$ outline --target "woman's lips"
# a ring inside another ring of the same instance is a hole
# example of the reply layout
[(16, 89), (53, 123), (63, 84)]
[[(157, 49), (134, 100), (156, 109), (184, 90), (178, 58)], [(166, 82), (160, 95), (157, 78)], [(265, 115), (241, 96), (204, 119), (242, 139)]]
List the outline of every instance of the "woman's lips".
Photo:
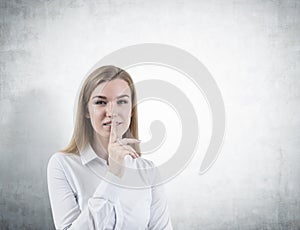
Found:
[[(102, 124), (104, 125), (102, 126), (107, 127), (111, 127), (111, 122), (107, 122)], [(117, 122), (117, 126), (118, 126), (123, 123), (121, 122)]]
[[(110, 131), (111, 129), (111, 123), (107, 124), (103, 124), (103, 126), (102, 126), (104, 130)], [(116, 126), (118, 126), (122, 124), (122, 122), (118, 122)]]

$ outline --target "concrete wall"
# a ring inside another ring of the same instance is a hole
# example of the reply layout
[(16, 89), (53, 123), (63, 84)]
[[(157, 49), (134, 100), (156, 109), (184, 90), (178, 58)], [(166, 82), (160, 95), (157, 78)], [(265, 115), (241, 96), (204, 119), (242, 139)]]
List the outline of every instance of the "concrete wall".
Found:
[(197, 174), (203, 154), (198, 154), (184, 172), (171, 181), (166, 186), (174, 229), (300, 229), (300, 223), (300, 137), (300, 82), (299, 78), (300, 34), (300, 2), (295, 0), (279, 1), (216, 1), (134, 1), (79, 1), (33, 1), (1, 0), (0, 5), (0, 123), (1, 127), (0, 136), (0, 229), (53, 229), (46, 182), (46, 165), (51, 154), (66, 145), (72, 133), (74, 99), (83, 76), (101, 57), (115, 50), (130, 45), (147, 42), (165, 43), (179, 47), (196, 56), (210, 71), (222, 92), (227, 114), (226, 135), (221, 154), (212, 168), (204, 175)]

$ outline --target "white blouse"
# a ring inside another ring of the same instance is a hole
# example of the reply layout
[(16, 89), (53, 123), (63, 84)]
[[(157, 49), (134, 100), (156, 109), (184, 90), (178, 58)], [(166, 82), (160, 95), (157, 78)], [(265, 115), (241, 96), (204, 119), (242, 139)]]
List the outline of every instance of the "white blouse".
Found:
[[(112, 229), (121, 230), (169, 229), (173, 229), (168, 209), (167, 200), (162, 185), (156, 186), (150, 186), (138, 189), (119, 186), (110, 182), (111, 179), (118, 182), (119, 178), (108, 171), (108, 166), (106, 160), (98, 157), (90, 145), (86, 149), (81, 155), (69, 154), (58, 152), (52, 155), (48, 163), (47, 173), (48, 187), (49, 195), (54, 223), (56, 229), (105, 230)], [(125, 159), (126, 166), (135, 169), (147, 167), (155, 168), (153, 162), (142, 158), (142, 157), (135, 159), (127, 155)], [(105, 172), (105, 176), (109, 181), (104, 179), (100, 172)]]

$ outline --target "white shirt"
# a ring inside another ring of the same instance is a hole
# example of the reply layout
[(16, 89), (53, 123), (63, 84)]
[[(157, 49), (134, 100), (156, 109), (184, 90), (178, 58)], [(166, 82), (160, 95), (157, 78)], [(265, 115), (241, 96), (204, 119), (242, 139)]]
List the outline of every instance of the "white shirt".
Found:
[[(100, 172), (106, 172), (105, 178), (112, 179), (118, 182), (119, 178), (108, 171), (108, 166), (106, 160), (99, 158), (89, 144), (86, 149), (81, 155), (69, 154), (58, 152), (51, 156), (48, 163), (47, 174), (49, 196), (50, 200), (55, 227), (57, 229), (75, 229), (104, 230), (114, 229), (118, 230), (153, 229), (173, 229), (169, 215), (167, 200), (162, 186), (149, 186), (145, 188), (138, 189), (121, 187), (104, 179)], [(131, 156), (125, 156), (125, 165), (134, 169), (143, 168), (148, 166), (154, 168), (153, 162), (142, 158), (133, 159)]]

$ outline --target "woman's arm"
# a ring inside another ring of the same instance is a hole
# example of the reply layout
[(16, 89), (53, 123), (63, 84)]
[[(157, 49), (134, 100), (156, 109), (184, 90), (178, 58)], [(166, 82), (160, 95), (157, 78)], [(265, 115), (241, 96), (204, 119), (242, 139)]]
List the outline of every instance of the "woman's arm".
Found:
[(152, 195), (152, 199), (150, 213), (150, 219), (148, 225), (148, 229), (151, 230), (157, 230), (155, 229), (164, 230), (173, 230), (172, 224), (169, 213), (167, 197), (166, 197), (163, 185), (155, 185), (155, 181), (156, 182), (160, 181), (160, 174), (154, 163), (152, 161), (152, 167), (154, 170), (154, 178), (153, 182), (154, 184), (151, 189)]
[(152, 230), (156, 229), (163, 230), (171, 230), (173, 229), (170, 217), (168, 208), (167, 199), (165, 195), (164, 190), (162, 185), (158, 186), (154, 186), (152, 189), (152, 200), (150, 214), (150, 220), (148, 225), (148, 229)]
[(105, 229), (112, 218), (115, 223), (114, 229), (120, 229), (123, 221), (123, 215), (120, 203), (118, 197), (118, 187), (103, 180), (98, 186), (93, 196), (88, 201), (88, 207), (84, 210), (80, 210), (76, 200), (76, 196), (72, 190), (65, 175), (64, 171), (58, 159), (52, 156), (48, 164), (47, 172), (48, 188), (51, 206), (55, 227), (57, 229), (81, 229), (79, 230), (88, 229)]

